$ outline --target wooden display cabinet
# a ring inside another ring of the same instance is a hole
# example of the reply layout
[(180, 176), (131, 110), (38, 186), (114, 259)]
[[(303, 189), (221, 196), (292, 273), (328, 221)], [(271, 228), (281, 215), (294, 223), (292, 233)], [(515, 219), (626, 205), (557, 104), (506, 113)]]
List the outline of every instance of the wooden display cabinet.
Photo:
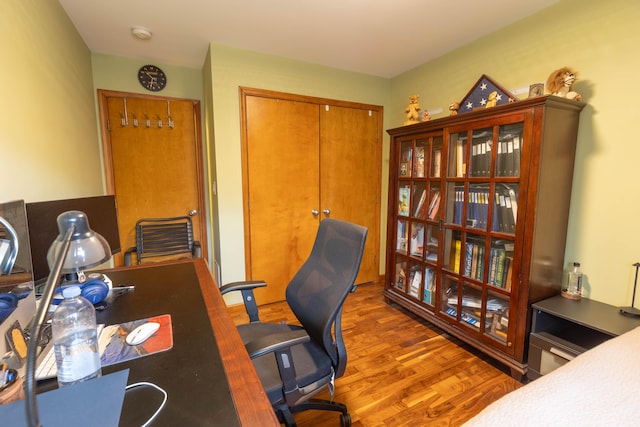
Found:
[(531, 304), (560, 292), (579, 115), (585, 104), (553, 96), (543, 96), (389, 130), (391, 139), (386, 278), (384, 294), (388, 302), (394, 302), (507, 365), (514, 377), (520, 378), (526, 373)]

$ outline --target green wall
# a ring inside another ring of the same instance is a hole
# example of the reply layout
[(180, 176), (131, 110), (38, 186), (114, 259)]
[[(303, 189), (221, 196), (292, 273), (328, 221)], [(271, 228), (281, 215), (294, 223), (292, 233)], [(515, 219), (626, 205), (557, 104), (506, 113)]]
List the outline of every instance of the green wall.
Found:
[(552, 71), (566, 65), (578, 71), (578, 80), (574, 87), (588, 104), (581, 114), (565, 260), (565, 265), (575, 260), (581, 262), (586, 276), (586, 291), (592, 298), (615, 305), (630, 305), (635, 271), (633, 263), (640, 261), (640, 241), (635, 223), (640, 206), (637, 172), (640, 147), (631, 133), (638, 113), (634, 103), (640, 96), (640, 89), (633, 79), (640, 64), (640, 33), (635, 31), (640, 21), (640, 2), (625, 0), (563, 0), (557, 4), (519, 22), (392, 79), (391, 102), (387, 113), (393, 126), (401, 126), (404, 117), (403, 111), (411, 94), (421, 94), (420, 103), (423, 109), (432, 110), (442, 108), (446, 116), (448, 104), (463, 98), (482, 74), (486, 74), (507, 89), (515, 89), (537, 82), (544, 82)]
[(61, 198), (88, 196), (103, 194), (100, 154), (94, 110), (93, 87), (90, 52), (58, 2), (43, 0), (3, 0), (0, 4), (0, 92), (2, 96), (0, 107), (0, 200), (23, 199), (28, 202)]

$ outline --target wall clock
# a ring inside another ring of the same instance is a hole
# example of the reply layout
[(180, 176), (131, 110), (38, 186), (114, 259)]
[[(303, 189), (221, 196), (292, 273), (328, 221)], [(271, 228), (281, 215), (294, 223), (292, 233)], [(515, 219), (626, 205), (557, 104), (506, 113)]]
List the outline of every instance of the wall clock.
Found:
[(142, 86), (146, 89), (150, 91), (156, 92), (161, 91), (165, 87), (167, 82), (167, 78), (164, 72), (158, 67), (154, 65), (143, 65), (139, 70), (138, 75), (138, 79)]

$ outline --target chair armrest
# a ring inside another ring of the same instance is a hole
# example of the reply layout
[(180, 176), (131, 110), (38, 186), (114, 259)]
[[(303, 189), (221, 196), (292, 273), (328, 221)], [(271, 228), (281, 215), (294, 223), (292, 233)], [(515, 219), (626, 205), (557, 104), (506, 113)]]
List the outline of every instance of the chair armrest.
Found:
[(266, 282), (258, 280), (259, 281), (244, 281), (232, 282), (224, 285), (219, 288), (221, 293), (223, 295), (229, 292), (234, 291), (251, 290), (260, 287), (265, 287), (267, 286)]
[(253, 291), (253, 289), (267, 286), (266, 282), (262, 281), (241, 281), (237, 282), (231, 282), (219, 288), (222, 295), (232, 291), (241, 291), (246, 312), (249, 317), (251, 323), (258, 322), (259, 320), (259, 314)]
[(129, 247), (124, 253), (124, 265), (127, 266), (131, 266), (131, 254), (135, 252), (136, 254), (137, 252), (137, 248), (135, 247)]
[(296, 345), (303, 344), (310, 341), (310, 337), (305, 330), (292, 330), (266, 335), (244, 345), (252, 359), (268, 354), (273, 353), (277, 364), (278, 370), (283, 386), (283, 391), (288, 405), (292, 405), (300, 400), (301, 396), (297, 382), (295, 364), (292, 356), (291, 347)]
[(302, 344), (310, 341), (310, 338), (306, 331), (301, 329), (275, 333), (264, 336), (245, 344), (245, 346), (251, 359), (270, 353), (289, 348), (295, 345)]

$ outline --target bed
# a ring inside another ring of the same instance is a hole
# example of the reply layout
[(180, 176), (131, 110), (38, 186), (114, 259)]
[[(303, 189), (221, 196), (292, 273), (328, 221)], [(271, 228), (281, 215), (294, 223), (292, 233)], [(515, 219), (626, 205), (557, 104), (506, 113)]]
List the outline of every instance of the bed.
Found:
[(640, 326), (628, 332), (609, 340), (582, 354), (558, 369), (512, 392), (491, 404), (464, 425), (466, 427), (501, 426), (640, 426)]

